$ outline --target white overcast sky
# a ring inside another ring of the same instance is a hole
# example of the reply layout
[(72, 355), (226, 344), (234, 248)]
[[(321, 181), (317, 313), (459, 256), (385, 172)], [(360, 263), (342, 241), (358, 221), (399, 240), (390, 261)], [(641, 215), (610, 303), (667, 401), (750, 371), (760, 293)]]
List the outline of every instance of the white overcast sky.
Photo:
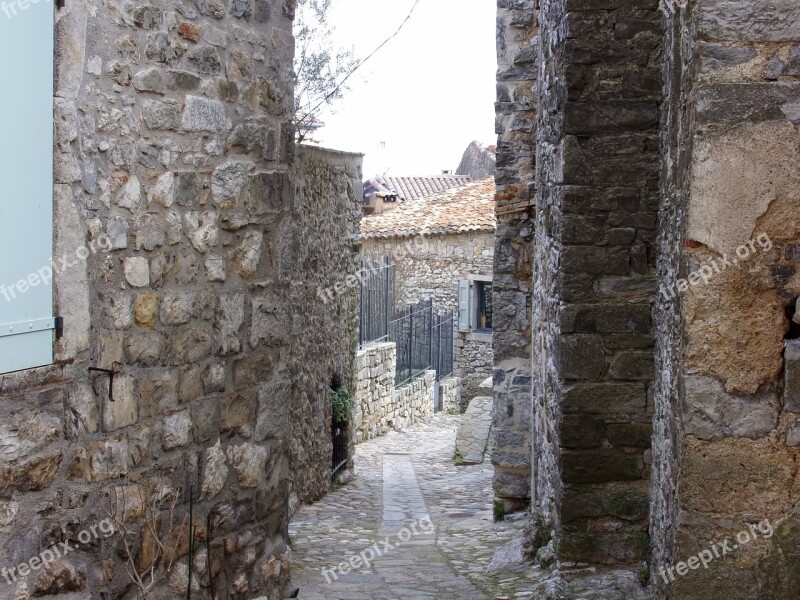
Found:
[[(326, 147), (364, 153), (364, 178), (387, 172), (393, 176), (432, 175), (447, 169), (455, 170), (467, 145), (474, 139), (488, 145), (495, 143), (494, 112), (496, 62), (495, 37), (496, 0), (420, 0), (416, 10), (399, 35), (363, 66), (351, 80), (350, 89), (323, 117), (326, 126), (313, 136)], [(329, 20), (336, 27), (335, 38), (340, 46), (353, 47), (357, 58), (366, 56), (395, 31), (411, 9), (415, 0), (334, 0)]]

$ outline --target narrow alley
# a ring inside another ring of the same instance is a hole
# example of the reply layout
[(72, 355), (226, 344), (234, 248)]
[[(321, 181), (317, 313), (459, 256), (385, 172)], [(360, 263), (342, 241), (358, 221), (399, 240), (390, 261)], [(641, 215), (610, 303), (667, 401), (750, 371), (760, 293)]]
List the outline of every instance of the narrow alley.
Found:
[[(401, 431), (357, 445), (355, 479), (314, 504), (302, 507), (290, 525), (290, 537), (293, 550), (292, 582), (304, 600), (356, 600), (426, 598), (475, 600), (505, 595), (518, 598), (534, 597), (536, 581), (543, 579), (539, 567), (528, 566), (487, 575), (486, 570), (497, 548), (520, 535), (519, 522), (492, 522), (492, 468), (489, 462), (473, 466), (454, 466), (453, 459), (456, 432), (461, 416), (441, 415)], [(362, 553), (368, 558), (377, 550), (382, 554), (366, 565), (345, 574), (338, 570), (339, 565)]]

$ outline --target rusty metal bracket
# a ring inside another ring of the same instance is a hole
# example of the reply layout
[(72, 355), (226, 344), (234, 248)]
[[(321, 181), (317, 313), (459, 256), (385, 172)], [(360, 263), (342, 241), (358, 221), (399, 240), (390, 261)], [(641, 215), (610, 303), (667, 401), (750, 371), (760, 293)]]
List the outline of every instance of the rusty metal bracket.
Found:
[(112, 370), (93, 367), (88, 367), (88, 371), (100, 372), (109, 375), (109, 401), (114, 403), (113, 392), (113, 382), (116, 372)]

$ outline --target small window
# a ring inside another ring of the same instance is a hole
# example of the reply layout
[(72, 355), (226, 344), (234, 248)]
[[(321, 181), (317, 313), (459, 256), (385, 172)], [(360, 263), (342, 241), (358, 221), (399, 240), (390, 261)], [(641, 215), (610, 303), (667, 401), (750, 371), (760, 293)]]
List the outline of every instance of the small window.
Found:
[(492, 298), (492, 282), (488, 280), (466, 280), (459, 280), (458, 291), (458, 308), (459, 312), (458, 327), (459, 331), (466, 332), (491, 333), (493, 329)]
[(476, 306), (477, 312), (476, 317), (477, 331), (492, 331), (492, 282), (475, 282), (476, 296)]

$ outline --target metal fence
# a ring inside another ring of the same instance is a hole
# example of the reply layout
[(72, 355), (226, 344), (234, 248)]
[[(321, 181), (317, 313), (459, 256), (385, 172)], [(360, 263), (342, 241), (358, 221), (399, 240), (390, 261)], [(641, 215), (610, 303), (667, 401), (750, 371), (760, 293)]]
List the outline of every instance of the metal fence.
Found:
[(394, 342), (397, 348), (396, 377), (397, 384), (407, 381), (423, 371), (431, 369), (436, 370), (438, 380), (449, 375), (453, 372), (453, 325), (454, 315), (452, 311), (441, 315), (434, 315), (432, 300), (426, 300), (397, 311), (389, 325), (389, 341)]
[(454, 314), (452, 310), (435, 316), (432, 300), (427, 300), (397, 310), (394, 305), (395, 264), (388, 258), (374, 260), (362, 260), (360, 267), (359, 347), (363, 348), (366, 344), (385, 341), (394, 342), (397, 347), (396, 383), (401, 384), (423, 371), (431, 369), (435, 370), (439, 380), (453, 373), (454, 333)]
[(394, 307), (394, 295), (395, 265), (389, 258), (372, 260), (361, 260), (359, 276), (360, 283), (359, 332), (359, 348), (370, 342), (386, 341), (389, 336), (389, 326)]

